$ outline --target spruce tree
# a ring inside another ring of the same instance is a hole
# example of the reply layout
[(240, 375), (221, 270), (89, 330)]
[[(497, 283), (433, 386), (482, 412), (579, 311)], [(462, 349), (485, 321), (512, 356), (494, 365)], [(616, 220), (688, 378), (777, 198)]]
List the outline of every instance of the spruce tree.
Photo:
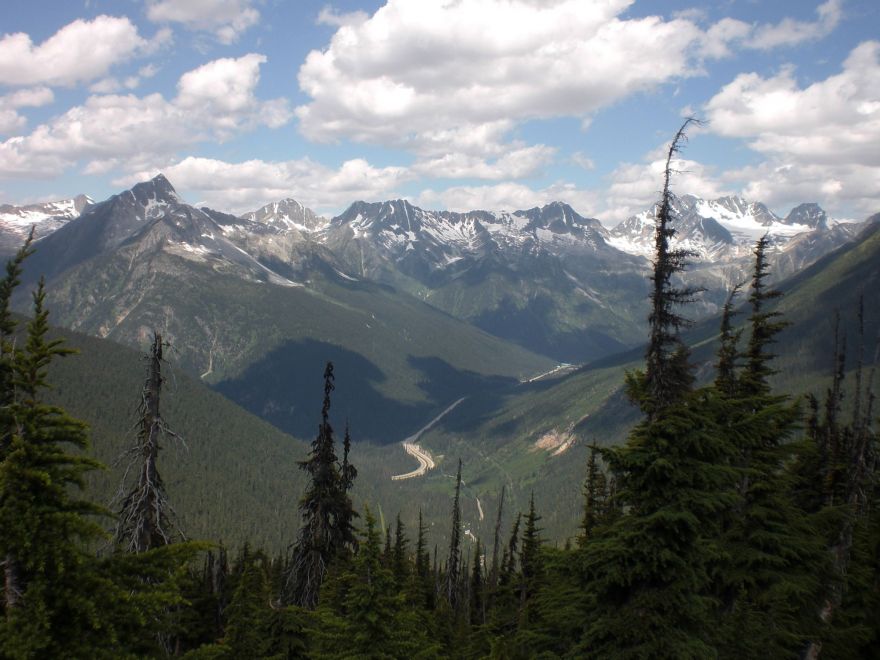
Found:
[(608, 484), (604, 473), (599, 463), (600, 448), (593, 442), (589, 447), (589, 453), (587, 465), (587, 474), (584, 486), (584, 511), (581, 526), (581, 532), (578, 537), (578, 543), (582, 546), (592, 538), (597, 527), (605, 517), (608, 500)]
[(349, 554), (356, 546), (352, 522), (354, 514), (348, 491), (356, 473), (348, 458), (348, 445), (346, 445), (344, 465), (340, 466), (336, 454), (333, 430), (329, 420), (330, 396), (334, 388), (333, 362), (328, 362), (324, 374), (324, 397), (318, 434), (312, 444), (308, 459), (299, 462), (299, 467), (310, 475), (311, 481), (299, 505), (303, 520), (294, 546), (285, 583), (284, 600), (311, 610), (317, 605), (320, 588), (330, 563), (339, 556)]
[(673, 202), (674, 198), (670, 184), (674, 172), (673, 158), (681, 149), (687, 138), (686, 131), (689, 125), (698, 121), (690, 117), (685, 121), (676, 134), (668, 150), (664, 174), (664, 182), (660, 201), (656, 208), (655, 239), (655, 256), (651, 278), (652, 285), (650, 297), (651, 309), (649, 320), (650, 335), (645, 357), (646, 367), (643, 375), (634, 375), (630, 385), (638, 390), (632, 394), (642, 409), (650, 418), (681, 398), (691, 387), (693, 379), (688, 361), (688, 351), (679, 334), (680, 329), (691, 323), (677, 311), (677, 307), (692, 301), (699, 289), (675, 285), (674, 278), (684, 270), (688, 258), (694, 255), (691, 251), (671, 248), (669, 242), (675, 234)]
[(452, 610), (457, 613), (460, 607), (461, 555), (461, 513), (460, 504), (461, 470), (462, 463), (459, 458), (453, 507), (450, 535), (450, 544), (446, 567), (444, 590), (445, 597)]
[(781, 294), (767, 288), (764, 282), (769, 273), (765, 256), (766, 236), (756, 244), (749, 324), (750, 338), (742, 369), (738, 369), (740, 354), (737, 344), (741, 331), (731, 330), (731, 297), (723, 312), (716, 387), (724, 404), (719, 421), (735, 452), (733, 463), (738, 470), (735, 503), (723, 518), (725, 527), (723, 542), (727, 557), (719, 571), (721, 619), (717, 628), (719, 645), (725, 657), (744, 657), (762, 653), (777, 657), (795, 653), (808, 635), (807, 611), (817, 588), (816, 575), (822, 567), (816, 531), (791, 498), (792, 482), (786, 466), (791, 463), (795, 446), (791, 441), (799, 416), (799, 408), (786, 397), (772, 394), (768, 378), (773, 372), (769, 347), (786, 324), (777, 312), (767, 310), (767, 303)]
[(537, 515), (534, 500), (534, 493), (530, 495), (529, 512), (526, 518), (522, 539), (522, 547), (520, 553), (521, 579), (520, 592), (520, 600), (521, 608), (525, 607), (526, 603), (534, 596), (542, 570), (540, 552), (542, 540), (540, 535), (541, 529), (536, 526), (541, 517)]
[(409, 544), (401, 518), (398, 512), (395, 527), (394, 542), (391, 553), (391, 565), (396, 587), (398, 590), (402, 590), (409, 580), (410, 568), (407, 553), (407, 548)]
[(587, 589), (597, 601), (596, 616), (587, 623), (579, 652), (589, 657), (709, 658), (716, 654), (711, 644), (710, 618), (713, 610), (711, 584), (720, 533), (718, 516), (732, 505), (733, 473), (729, 466), (733, 452), (717, 423), (719, 400), (712, 390), (693, 391), (688, 353), (677, 331), (687, 323), (675, 308), (692, 297), (694, 290), (675, 287), (671, 278), (682, 270), (687, 253), (669, 249), (668, 240), (673, 234), (671, 192), (672, 159), (679, 150), (690, 120), (680, 128), (668, 149), (662, 197), (658, 207), (649, 339), (645, 372), (628, 375), (629, 394), (647, 416), (632, 431), (624, 447), (602, 451), (616, 482), (616, 497), (625, 510), (584, 548), (583, 557)]

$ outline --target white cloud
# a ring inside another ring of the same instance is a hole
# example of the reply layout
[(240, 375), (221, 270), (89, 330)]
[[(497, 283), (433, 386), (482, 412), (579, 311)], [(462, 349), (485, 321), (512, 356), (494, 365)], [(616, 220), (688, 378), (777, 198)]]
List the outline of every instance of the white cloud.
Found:
[(254, 7), (252, 0), (151, 0), (148, 5), (147, 16), (151, 21), (180, 23), (190, 30), (207, 31), (212, 33), (219, 42), (229, 45), (236, 42), (242, 33), (259, 22), (260, 14)]
[(595, 191), (581, 189), (571, 183), (560, 181), (541, 189), (535, 189), (525, 184), (506, 182), (492, 185), (474, 186), (455, 186), (439, 191), (431, 189), (424, 190), (415, 198), (414, 203), (424, 208), (435, 209), (443, 209), (462, 212), (478, 209), (485, 210), (511, 210), (525, 209), (543, 205), (555, 201), (562, 201), (569, 204), (582, 215), (591, 216), (600, 198)]
[[(504, 137), (516, 124), (529, 119), (562, 116), (588, 117), (595, 111), (628, 95), (695, 72), (688, 53), (701, 33), (691, 21), (678, 19), (666, 21), (656, 17), (623, 20), (618, 17), (633, 1), (619, 0), (589, 3), (573, 0), (537, 3), (525, 0), (461, 0), (457, 2), (391, 0), (366, 21), (342, 22), (326, 50), (311, 52), (297, 74), (300, 86), (312, 99), (297, 109), (302, 133), (311, 140), (330, 141), (342, 138), (407, 148), (424, 157), (450, 156), (450, 163), (460, 162), (460, 151), (471, 156), (496, 157), (511, 150)], [(448, 139), (466, 144), (466, 149), (447, 143)]]
[(207, 140), (220, 141), (260, 125), (277, 127), (289, 120), (291, 113), (284, 99), (262, 101), (255, 96), (260, 64), (266, 60), (262, 55), (250, 54), (237, 59), (226, 59), (208, 63), (183, 75), (178, 84), (178, 96), (170, 101), (158, 93), (140, 97), (133, 95), (95, 95), (45, 124), (36, 127), (29, 135), (0, 142), (0, 176), (51, 176), (82, 160), (86, 161), (86, 172), (99, 173), (120, 167), (130, 169), (171, 156), (183, 147)]
[(791, 201), (796, 191), (828, 199), (829, 211), (851, 202), (864, 212), (880, 205), (880, 150), (876, 149), (880, 141), (880, 41), (867, 41), (855, 47), (844, 63), (840, 73), (804, 87), (799, 86), (791, 69), (784, 70), (775, 76), (767, 78), (755, 73), (741, 74), (717, 93), (705, 106), (709, 129), (723, 136), (746, 139), (751, 148), (769, 158), (768, 162), (757, 168), (741, 170), (737, 175), (743, 179), (745, 191), (759, 199)]
[(27, 119), (16, 111), (23, 107), (40, 107), (53, 102), (54, 96), (52, 90), (47, 87), (34, 87), (20, 90), (0, 97), (0, 134), (12, 134), (22, 130), (27, 125)]
[(414, 171), (424, 176), (442, 178), (472, 178), (496, 180), (507, 179), (519, 179), (531, 176), (551, 161), (557, 149), (540, 144), (531, 146), (516, 146), (492, 161), (460, 152), (443, 155), (417, 162), (413, 167)]
[(275, 162), (256, 160), (234, 163), (208, 158), (189, 157), (161, 168), (152, 167), (114, 181), (114, 185), (129, 185), (154, 176), (160, 169), (178, 189), (189, 196), (198, 195), (205, 205), (226, 211), (245, 212), (285, 197), (292, 197), (316, 211), (336, 213), (357, 199), (372, 200), (399, 197), (398, 186), (412, 177), (405, 168), (395, 167), (376, 168), (361, 158), (346, 161), (337, 169), (330, 168), (306, 158), (295, 160)]
[(842, 16), (842, 0), (828, 0), (817, 8), (818, 20), (814, 22), (805, 22), (787, 18), (775, 25), (766, 25), (758, 27), (751, 38), (744, 44), (749, 47), (764, 50), (784, 46), (791, 46), (809, 40), (816, 40), (826, 36), (838, 25)]
[(342, 13), (329, 6), (326, 6), (321, 9), (317, 18), (316, 23), (320, 25), (325, 25), (338, 27), (363, 23), (369, 18), (368, 14), (362, 11), (358, 11), (347, 13)]
[[(605, 191), (600, 217), (606, 225), (611, 226), (648, 208), (658, 200), (662, 188), (668, 145), (662, 145), (648, 154), (646, 162), (621, 164), (609, 176), (609, 185)], [(672, 166), (675, 172), (672, 182), (672, 189), (680, 194), (692, 194), (709, 199), (731, 194), (735, 191), (717, 176), (712, 169), (696, 161), (679, 158), (673, 160)]]
[(790, 18), (786, 18), (776, 24), (750, 24), (740, 20), (727, 17), (710, 26), (701, 39), (700, 52), (703, 56), (712, 59), (728, 57), (732, 54), (731, 46), (757, 50), (770, 50), (776, 48), (794, 46), (803, 42), (819, 40), (832, 32), (838, 25), (842, 17), (842, 0), (828, 0), (816, 9), (817, 18), (815, 22), (800, 21)]
[(7, 34), (0, 38), (0, 84), (13, 85), (29, 85), (38, 84), (70, 86), (96, 79), (105, 75), (111, 67), (155, 48), (168, 40), (168, 33), (160, 31), (152, 41), (144, 39), (129, 19), (101, 15), (90, 21), (79, 19), (65, 26), (41, 44), (35, 45), (28, 34), (22, 33)]
[(570, 158), (571, 162), (585, 170), (590, 171), (595, 169), (595, 162), (580, 151), (576, 151)]

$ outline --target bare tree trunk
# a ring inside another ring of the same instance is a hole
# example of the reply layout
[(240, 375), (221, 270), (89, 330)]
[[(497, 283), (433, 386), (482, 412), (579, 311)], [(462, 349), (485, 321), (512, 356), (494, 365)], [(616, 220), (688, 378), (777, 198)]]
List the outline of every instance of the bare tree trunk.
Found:
[(4, 564), (4, 587), (5, 605), (7, 612), (17, 607), (21, 599), (22, 591), (21, 577), (19, 572), (17, 560), (12, 555), (7, 555)]
[(157, 465), (161, 436), (166, 433), (174, 435), (166, 428), (160, 412), (161, 387), (163, 382), (161, 371), (163, 342), (160, 333), (155, 333), (149, 357), (148, 374), (142, 392), (137, 443), (132, 450), (132, 463), (139, 462), (140, 466), (137, 484), (123, 499), (116, 536), (117, 543), (131, 553), (140, 553), (171, 542), (171, 513)]

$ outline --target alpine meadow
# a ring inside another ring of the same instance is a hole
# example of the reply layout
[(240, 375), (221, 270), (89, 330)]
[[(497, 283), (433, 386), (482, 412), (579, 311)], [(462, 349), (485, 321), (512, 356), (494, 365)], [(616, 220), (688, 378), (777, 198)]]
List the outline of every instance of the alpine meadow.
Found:
[(252, 659), (880, 659), (880, 294), (880, 8), (865, 0), (791, 2), (594, 0), (340, 0), (331, 4), (228, 0), (107, 0), (76, 3), (10, 0), (0, 38), (0, 365), (0, 660), (121, 658)]

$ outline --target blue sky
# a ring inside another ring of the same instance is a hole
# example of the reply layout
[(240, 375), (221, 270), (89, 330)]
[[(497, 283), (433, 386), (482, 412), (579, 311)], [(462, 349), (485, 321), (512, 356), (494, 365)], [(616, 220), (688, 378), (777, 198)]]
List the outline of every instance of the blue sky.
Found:
[(428, 209), (527, 208), (556, 200), (567, 201), (581, 213), (612, 224), (649, 205), (658, 191), (663, 146), (687, 115), (708, 121), (692, 134), (675, 185), (679, 191), (710, 197), (736, 193), (783, 214), (798, 202), (817, 201), (835, 217), (860, 219), (880, 210), (880, 7), (874, 0), (728, 0), (712, 2), (605, 0), (410, 0), (325, 2), (268, 0), (5, 0), (0, 33), (0, 202), (19, 203), (68, 197), (81, 191), (100, 199), (162, 171), (188, 201), (239, 213), (288, 196), (330, 216), (356, 201), (403, 197)]

